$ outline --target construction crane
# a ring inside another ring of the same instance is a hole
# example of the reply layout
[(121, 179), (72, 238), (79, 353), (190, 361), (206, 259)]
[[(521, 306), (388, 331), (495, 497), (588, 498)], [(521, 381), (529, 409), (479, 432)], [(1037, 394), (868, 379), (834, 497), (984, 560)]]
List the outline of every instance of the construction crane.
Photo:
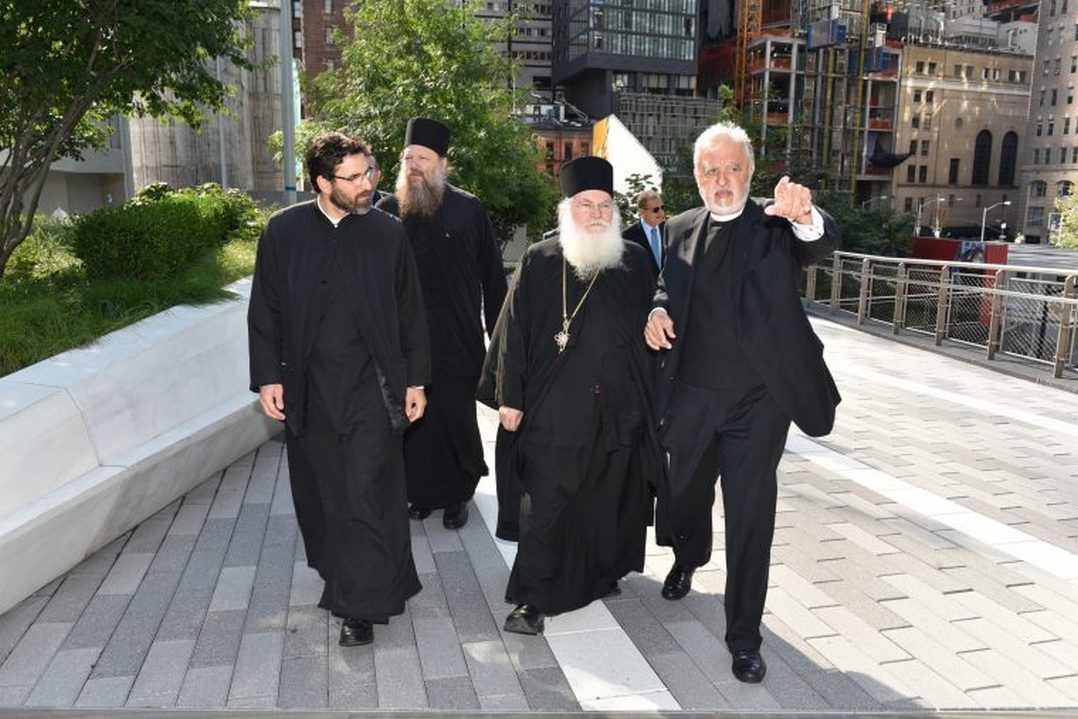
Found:
[(738, 17), (735, 80), (735, 99), (739, 107), (744, 109), (748, 100), (749, 88), (748, 43), (760, 34), (762, 22), (762, 0), (739, 0), (738, 7)]

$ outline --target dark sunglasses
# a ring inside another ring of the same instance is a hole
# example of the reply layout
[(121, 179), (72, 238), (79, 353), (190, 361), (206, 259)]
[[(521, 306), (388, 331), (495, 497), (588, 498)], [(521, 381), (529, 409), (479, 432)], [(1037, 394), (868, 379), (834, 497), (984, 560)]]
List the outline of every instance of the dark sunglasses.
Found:
[(650, 211), (657, 214), (664, 211), (665, 207), (661, 205), (655, 208), (649, 208), (649, 212)]

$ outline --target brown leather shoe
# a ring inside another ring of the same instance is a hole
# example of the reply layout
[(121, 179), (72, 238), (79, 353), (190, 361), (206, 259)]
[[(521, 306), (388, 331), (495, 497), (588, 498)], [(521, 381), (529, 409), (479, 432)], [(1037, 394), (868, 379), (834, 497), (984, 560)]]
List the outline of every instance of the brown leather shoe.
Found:
[(535, 606), (528, 604), (520, 604), (508, 615), (503, 629), (507, 632), (530, 635), (542, 634), (544, 627), (544, 617)]
[(661, 596), (668, 600), (679, 600), (688, 594), (691, 589), (694, 568), (687, 568), (677, 563), (675, 563), (666, 577), (661, 592)]
[(340, 646), (357, 646), (369, 644), (373, 642), (373, 627), (371, 622), (361, 619), (344, 619), (341, 626), (339, 642)]

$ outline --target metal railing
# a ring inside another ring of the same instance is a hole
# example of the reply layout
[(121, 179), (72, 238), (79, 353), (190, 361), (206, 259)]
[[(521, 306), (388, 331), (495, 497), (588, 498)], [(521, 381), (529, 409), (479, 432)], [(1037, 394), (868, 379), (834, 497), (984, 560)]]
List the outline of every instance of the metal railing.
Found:
[(1060, 378), (1065, 370), (1075, 370), (1078, 363), (1078, 270), (873, 256), (837, 251), (827, 263), (806, 268), (804, 295), (809, 302), (828, 307), (831, 313), (848, 312), (855, 315), (858, 324), (890, 325), (894, 334), (909, 332), (932, 336), (937, 346), (946, 341), (982, 347), (990, 361), (1000, 354), (1023, 358), (1050, 366), (1055, 377)]

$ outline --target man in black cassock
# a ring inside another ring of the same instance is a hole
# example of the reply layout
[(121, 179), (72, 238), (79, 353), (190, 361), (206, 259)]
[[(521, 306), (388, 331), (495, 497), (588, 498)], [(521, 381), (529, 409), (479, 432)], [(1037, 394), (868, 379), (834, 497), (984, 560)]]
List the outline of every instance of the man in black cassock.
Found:
[(581, 608), (597, 598), (618, 592), (617, 581), (629, 571), (642, 571), (651, 503), (648, 484), (661, 469), (656, 442), (649, 430), (652, 361), (639, 338), (639, 327), (647, 313), (655, 284), (644, 248), (622, 239), (612, 196), (612, 168), (605, 159), (583, 156), (563, 166), (560, 177), (564, 198), (559, 207), (559, 233), (530, 247), (520, 262), (488, 352), (478, 398), (499, 411), (499, 453), (513, 458), (499, 466), (499, 533), (518, 530), (518, 549), (505, 597), (516, 606), (506, 619), (505, 631), (535, 635), (543, 631), (544, 616)]
[(343, 619), (339, 644), (350, 646), (373, 641), (373, 625), (403, 612), (406, 600), (421, 590), (411, 552), (401, 439), (404, 428), (424, 415), (424, 384), (430, 380), (429, 344), (418, 274), (404, 228), (395, 217), (370, 208), (373, 170), (365, 144), (337, 132), (316, 138), (306, 156), (308, 174), (318, 198), (276, 212), (266, 225), (259, 243), (248, 314), (251, 390), (259, 392), (263, 412), (284, 423), (292, 493), (309, 565), (326, 581), (319, 606)]
[(468, 517), (467, 502), (473, 495), (480, 476), (487, 474), (476, 415), (475, 390), (484, 358), (483, 317), (488, 334), (492, 330), (505, 296), (506, 283), (500, 251), (484, 207), (476, 197), (446, 183), (450, 129), (435, 120), (416, 117), (408, 122), (395, 195), (383, 200), (379, 208), (401, 217), (410, 239), (420, 273), (431, 341), (433, 381), (429, 389), (429, 403), (425, 416), (406, 432), (404, 446), (410, 515), (414, 519), (425, 519), (433, 509), (444, 508), (443, 525), (451, 530), (463, 527)]
[(712, 509), (716, 476), (721, 477), (725, 530), (726, 586), (725, 590), (726, 642), (732, 656), (732, 672), (740, 682), (760, 683), (766, 672), (760, 627), (766, 595), (777, 498), (777, 471), (791, 420), (811, 437), (830, 433), (840, 397), (823, 358), (823, 346), (810, 327), (796, 287), (801, 268), (828, 255), (839, 243), (839, 231), (831, 217), (812, 205), (810, 190), (783, 177), (775, 187), (773, 202), (765, 205), (748, 198), (754, 163), (751, 142), (742, 128), (721, 122), (704, 131), (694, 145), (694, 175), (705, 206), (681, 214), (666, 222), (666, 259), (645, 333), (646, 344), (662, 353), (657, 406), (661, 418), (660, 439), (669, 459), (664, 482), (660, 483), (656, 506), (656, 537), (659, 544), (673, 547), (675, 559), (661, 592), (664, 599), (679, 600), (690, 591), (693, 571), (709, 561), (712, 547)]

